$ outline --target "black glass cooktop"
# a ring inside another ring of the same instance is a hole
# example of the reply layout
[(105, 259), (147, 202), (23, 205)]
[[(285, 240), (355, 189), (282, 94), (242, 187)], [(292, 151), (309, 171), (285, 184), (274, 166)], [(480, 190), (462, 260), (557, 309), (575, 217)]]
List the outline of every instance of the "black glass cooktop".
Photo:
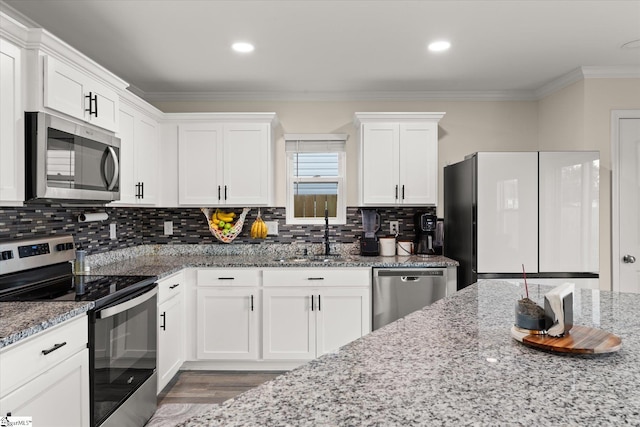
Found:
[(12, 301), (92, 301), (96, 303), (96, 308), (132, 294), (137, 294), (139, 290), (146, 289), (155, 283), (157, 276), (121, 276), (73, 275), (69, 274), (57, 277), (44, 281), (32, 283), (10, 289), (5, 289), (0, 296), (1, 302)]

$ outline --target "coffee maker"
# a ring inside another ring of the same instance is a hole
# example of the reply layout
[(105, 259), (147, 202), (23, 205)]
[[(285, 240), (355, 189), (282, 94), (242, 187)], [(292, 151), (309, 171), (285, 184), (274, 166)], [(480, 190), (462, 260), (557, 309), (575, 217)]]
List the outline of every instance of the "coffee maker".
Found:
[(360, 242), (360, 253), (364, 256), (379, 256), (379, 242), (376, 233), (380, 227), (380, 216), (374, 209), (361, 209), (363, 231)]
[(419, 212), (414, 215), (415, 231), (416, 238), (415, 243), (415, 250), (416, 254), (422, 254), (433, 255), (437, 253), (434, 247), (434, 243), (437, 225), (437, 217), (434, 215)]

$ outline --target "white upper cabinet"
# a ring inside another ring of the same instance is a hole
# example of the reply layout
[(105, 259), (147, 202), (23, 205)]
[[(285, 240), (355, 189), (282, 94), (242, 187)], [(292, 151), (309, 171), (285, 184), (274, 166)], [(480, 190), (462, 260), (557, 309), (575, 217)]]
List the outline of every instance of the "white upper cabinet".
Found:
[(271, 205), (273, 197), (273, 175), (274, 169), (272, 123), (276, 116), (272, 113), (258, 113), (263, 120), (256, 122), (254, 113), (247, 113), (246, 119), (236, 117), (235, 121), (224, 121), (224, 115), (213, 120), (194, 122), (183, 122), (178, 124), (178, 205), (183, 206), (210, 206), (215, 205), (250, 206)]
[(522, 273), (522, 264), (524, 264), (527, 272), (534, 273), (538, 272), (538, 152), (483, 152), (477, 154), (477, 253), (478, 273), (504, 272), (509, 273)]
[(587, 151), (583, 152), (539, 152), (539, 207), (540, 215), (539, 260), (541, 272), (599, 272), (599, 152)]
[(24, 111), (22, 99), (22, 83), (23, 57), (21, 49), (5, 40), (0, 38), (0, 154), (0, 206), (21, 205), (24, 200)]
[(153, 206), (157, 204), (158, 196), (158, 176), (159, 126), (155, 118), (145, 113), (141, 110), (123, 102), (119, 111), (120, 130), (117, 135), (121, 139), (120, 156), (120, 186), (121, 196), (119, 201), (111, 205), (148, 205)]
[(44, 55), (44, 84), (43, 101), (44, 107), (49, 108), (114, 132), (118, 131), (119, 113), (119, 98), (116, 92), (84, 72), (51, 56)]
[(359, 135), (359, 200), (361, 205), (433, 205), (437, 204), (438, 172), (438, 123), (445, 113), (355, 113), (355, 121)]

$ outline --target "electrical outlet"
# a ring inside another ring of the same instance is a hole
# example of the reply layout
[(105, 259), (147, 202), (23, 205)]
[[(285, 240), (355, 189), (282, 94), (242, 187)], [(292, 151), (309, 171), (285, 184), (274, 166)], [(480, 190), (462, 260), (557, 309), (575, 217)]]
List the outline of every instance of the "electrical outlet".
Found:
[(278, 235), (278, 225), (279, 225), (278, 221), (265, 221), (266, 226), (267, 224), (268, 231), (268, 235)]
[(173, 235), (173, 221), (165, 221), (164, 224), (164, 235)]
[(399, 221), (391, 221), (389, 222), (390, 226), (390, 234), (395, 235), (399, 233)]
[(117, 239), (116, 234), (116, 228), (117, 224), (115, 223), (111, 223), (110, 225), (109, 223), (110, 229), (110, 238), (111, 240), (115, 240)]

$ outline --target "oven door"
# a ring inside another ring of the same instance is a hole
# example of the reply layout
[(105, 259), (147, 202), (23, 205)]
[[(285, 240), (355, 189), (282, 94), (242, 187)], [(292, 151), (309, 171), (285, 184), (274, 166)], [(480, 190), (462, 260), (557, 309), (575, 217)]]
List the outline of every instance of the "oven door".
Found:
[[(157, 342), (156, 338), (157, 320), (157, 288), (154, 284), (152, 289), (147, 288), (123, 301), (119, 301), (111, 305), (95, 311), (93, 334), (91, 373), (92, 397), (92, 417), (94, 427), (103, 424), (107, 419), (118, 420), (118, 425), (130, 425), (123, 417), (128, 417), (131, 411), (127, 410), (125, 404), (130, 398), (136, 401), (136, 406), (140, 406), (140, 398), (149, 408), (138, 407), (137, 416), (144, 416), (146, 412), (154, 413), (156, 406), (156, 384), (149, 385), (150, 380), (156, 380)], [(139, 389), (146, 395), (141, 397)]]

